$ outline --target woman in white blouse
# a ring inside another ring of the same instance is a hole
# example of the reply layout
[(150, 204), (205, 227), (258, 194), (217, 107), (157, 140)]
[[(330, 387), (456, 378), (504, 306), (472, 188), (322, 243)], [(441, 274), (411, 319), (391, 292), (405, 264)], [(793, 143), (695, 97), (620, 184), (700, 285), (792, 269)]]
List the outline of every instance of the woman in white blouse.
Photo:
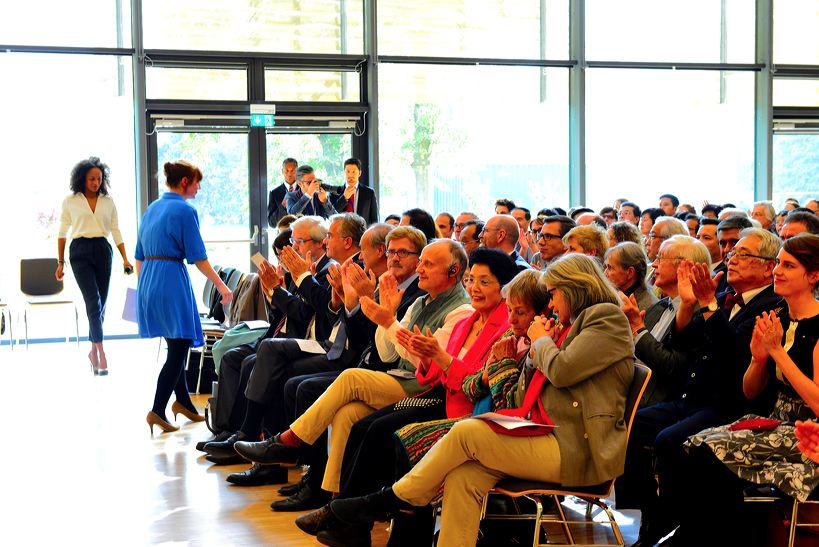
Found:
[(108, 195), (110, 169), (96, 157), (90, 157), (74, 166), (71, 174), (70, 187), (72, 194), (63, 200), (58, 242), (58, 267), (55, 273), (56, 278), (62, 280), (64, 276), (66, 238), (70, 227), (72, 240), (69, 250), (69, 262), (84, 299), (90, 328), (89, 338), (92, 345), (89, 357), (94, 373), (100, 375), (108, 375), (107, 361), (103, 347), (103, 323), (112, 267), (112, 249), (106, 238), (110, 232), (122, 257), (125, 273), (131, 273), (134, 269), (128, 258), (119, 228), (117, 212), (113, 199)]

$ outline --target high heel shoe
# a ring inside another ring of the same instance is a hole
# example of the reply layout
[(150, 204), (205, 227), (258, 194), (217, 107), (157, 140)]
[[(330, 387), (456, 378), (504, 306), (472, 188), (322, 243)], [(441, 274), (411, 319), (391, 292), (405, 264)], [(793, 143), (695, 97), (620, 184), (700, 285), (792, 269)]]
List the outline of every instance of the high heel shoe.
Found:
[(152, 437), (153, 435), (153, 426), (155, 425), (159, 427), (163, 432), (171, 432), (176, 431), (180, 428), (171, 424), (167, 422), (158, 415), (151, 410), (146, 416), (146, 420), (149, 425), (151, 432)]
[(93, 374), (97, 376), (99, 369), (99, 362), (97, 353), (92, 349), (88, 355), (92, 370)]
[(95, 373), (100, 376), (108, 376), (107, 358), (103, 352), (98, 353), (99, 365), (96, 369)]
[(191, 411), (177, 401), (174, 401), (172, 404), (171, 410), (174, 416), (175, 421), (178, 414), (181, 414), (193, 422), (201, 422), (205, 421), (204, 416), (198, 414)]

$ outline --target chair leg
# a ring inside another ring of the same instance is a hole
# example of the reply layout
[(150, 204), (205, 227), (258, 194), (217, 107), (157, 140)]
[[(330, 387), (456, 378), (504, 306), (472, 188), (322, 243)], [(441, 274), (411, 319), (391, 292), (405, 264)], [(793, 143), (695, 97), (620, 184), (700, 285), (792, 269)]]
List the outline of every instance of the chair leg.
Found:
[(8, 317), (9, 318), (8, 325), (10, 337), (10, 343), (12, 351), (14, 350), (14, 343), (15, 341), (13, 333), (13, 317), (11, 311), (12, 310), (9, 310)]
[(207, 346), (207, 339), (205, 339), (200, 357), (200, 361), (197, 382), (196, 389), (195, 393), (200, 393), (201, 381), (202, 375), (202, 371), (204, 364), (205, 354)]
[(793, 502), (792, 513), (789, 531), (788, 547), (794, 547), (795, 538), (797, 527), (798, 509), (800, 504), (798, 500), (794, 499)]
[(79, 331), (78, 320), (78, 311), (76, 305), (74, 306), (75, 316), (75, 328), (76, 334), (77, 346), (80, 347)]

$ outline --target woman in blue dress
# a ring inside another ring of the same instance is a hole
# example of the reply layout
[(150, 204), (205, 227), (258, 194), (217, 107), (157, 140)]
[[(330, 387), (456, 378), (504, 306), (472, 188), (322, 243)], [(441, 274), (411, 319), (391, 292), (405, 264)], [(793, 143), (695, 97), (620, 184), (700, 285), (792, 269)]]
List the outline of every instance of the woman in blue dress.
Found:
[(165, 410), (172, 391), (176, 398), (172, 406), (174, 416), (180, 413), (193, 421), (204, 421), (189, 397), (184, 371), (188, 348), (202, 346), (204, 341), (195, 298), (184, 260), (195, 265), (219, 289), (223, 304), (230, 302), (233, 294), (210, 265), (200, 233), (197, 211), (184, 200), (195, 198), (203, 175), (197, 167), (185, 161), (167, 162), (164, 169), (168, 191), (148, 207), (141, 221), (135, 255), (138, 278), (137, 297), (137, 317), (140, 337), (165, 337), (167, 344), (167, 359), (159, 374), (153, 407), (146, 418), (152, 433), (154, 424), (166, 432), (179, 429), (165, 419)]

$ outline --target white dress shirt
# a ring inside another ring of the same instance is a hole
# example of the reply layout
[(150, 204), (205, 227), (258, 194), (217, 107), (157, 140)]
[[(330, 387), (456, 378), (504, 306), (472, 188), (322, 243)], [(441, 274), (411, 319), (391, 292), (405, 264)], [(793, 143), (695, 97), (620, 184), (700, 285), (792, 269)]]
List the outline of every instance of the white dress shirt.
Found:
[(95, 211), (91, 210), (88, 201), (83, 193), (73, 193), (63, 200), (58, 238), (66, 238), (70, 227), (72, 239), (106, 237), (111, 234), (116, 245), (122, 244), (123, 240), (118, 224), (118, 215), (113, 199), (109, 196), (101, 194), (98, 197)]

